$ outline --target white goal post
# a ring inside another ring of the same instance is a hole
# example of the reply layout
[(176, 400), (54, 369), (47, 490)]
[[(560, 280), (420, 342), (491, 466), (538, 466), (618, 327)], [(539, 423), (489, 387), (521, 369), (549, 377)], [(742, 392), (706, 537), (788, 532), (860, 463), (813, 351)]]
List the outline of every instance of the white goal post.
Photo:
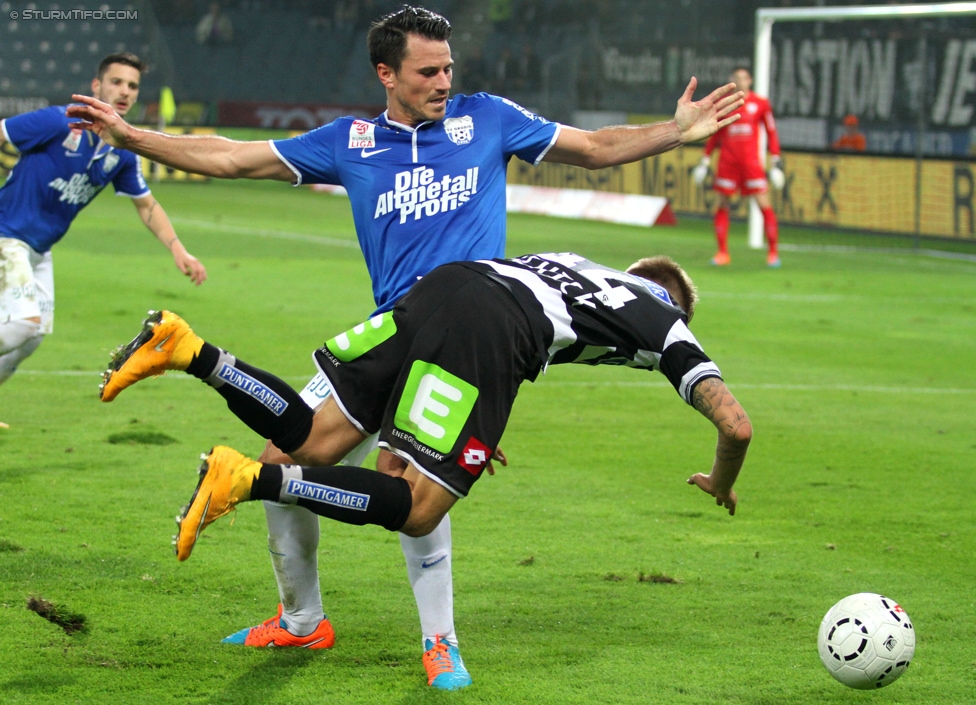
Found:
[[(949, 2), (945, 3), (891, 5), (873, 5), (836, 7), (774, 8), (759, 8), (756, 12), (754, 63), (754, 93), (769, 97), (771, 65), (772, 31), (774, 22), (833, 21), (875, 19), (886, 19), (976, 14), (976, 2)], [(751, 199), (749, 217), (749, 247), (760, 250), (764, 245), (762, 214), (755, 200)], [(760, 157), (765, 163), (766, 137), (764, 131), (760, 131)]]

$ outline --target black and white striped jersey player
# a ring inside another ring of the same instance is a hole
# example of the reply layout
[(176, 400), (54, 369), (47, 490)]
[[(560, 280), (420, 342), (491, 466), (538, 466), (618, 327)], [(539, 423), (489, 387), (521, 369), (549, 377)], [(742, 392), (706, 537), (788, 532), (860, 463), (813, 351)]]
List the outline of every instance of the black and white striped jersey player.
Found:
[[(571, 252), (443, 264), (421, 279), (392, 309), (332, 339), (314, 353), (315, 362), (333, 390), (316, 413), (283, 381), (204, 342), (198, 360), (189, 372), (215, 385), (236, 415), (299, 463), (314, 457), (316, 465), (262, 464), (244, 500), (269, 500), (301, 505), (317, 514), (350, 524), (375, 524), (418, 537), (434, 529), (456, 500), (465, 496), (485, 470), (502, 435), (521, 382), (536, 379), (551, 363), (607, 364), (662, 372), (686, 402), (713, 423), (719, 433), (711, 471), (693, 474), (687, 481), (714, 497), (718, 505), (735, 514), (737, 498), (733, 488), (753, 434), (748, 416), (726, 387), (720, 373), (688, 328), (697, 298), (694, 285), (680, 267), (666, 257), (643, 258), (623, 272), (599, 265)], [(374, 432), (398, 461), (377, 472), (357, 467), (333, 465)], [(230, 364), (251, 382), (239, 391), (225, 381), (236, 376), (220, 372)], [(254, 394), (255, 381), (279, 399), (273, 411)]]

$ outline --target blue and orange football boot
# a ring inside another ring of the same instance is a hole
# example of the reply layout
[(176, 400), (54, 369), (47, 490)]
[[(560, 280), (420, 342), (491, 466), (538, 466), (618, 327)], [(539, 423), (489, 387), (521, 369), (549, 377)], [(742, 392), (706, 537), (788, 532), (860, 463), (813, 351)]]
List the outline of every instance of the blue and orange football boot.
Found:
[(335, 637), (333, 628), (328, 619), (324, 617), (313, 632), (306, 636), (297, 636), (288, 631), (286, 622), (282, 619), (283, 606), (279, 603), (277, 615), (267, 620), (260, 625), (243, 629), (223, 639), (222, 643), (236, 644), (255, 647), (295, 647), (313, 649), (329, 649), (334, 645)]
[(457, 647), (443, 640), (438, 635), (433, 643), (428, 638), (425, 642), (425, 652), (423, 656), (423, 661), (428, 677), (428, 685), (438, 689), (447, 690), (456, 690), (472, 685), (472, 679), (465, 667)]

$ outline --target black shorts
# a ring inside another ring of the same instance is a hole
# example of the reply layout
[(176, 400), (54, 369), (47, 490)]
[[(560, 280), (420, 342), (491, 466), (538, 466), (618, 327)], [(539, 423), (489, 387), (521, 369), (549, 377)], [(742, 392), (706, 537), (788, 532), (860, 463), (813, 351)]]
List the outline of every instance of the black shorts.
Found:
[(530, 331), (526, 316), (504, 285), (459, 264), (439, 267), (419, 281), (388, 313), (380, 314), (326, 343), (314, 356), (319, 369), (331, 382), (337, 403), (351, 422), (367, 435), (379, 431), (380, 445), (403, 457), (426, 475), (458, 496), (465, 496), (484, 470), (503, 433), (522, 380), (535, 378), (544, 361)]

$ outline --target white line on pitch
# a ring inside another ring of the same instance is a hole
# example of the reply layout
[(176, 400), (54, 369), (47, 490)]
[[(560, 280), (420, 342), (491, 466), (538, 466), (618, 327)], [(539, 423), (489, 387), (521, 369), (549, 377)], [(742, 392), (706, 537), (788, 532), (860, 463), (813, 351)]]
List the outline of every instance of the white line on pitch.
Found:
[[(925, 388), (849, 385), (811, 385), (764, 383), (760, 384), (742, 383), (735, 383), (728, 385), (733, 389), (749, 389), (783, 391), (847, 391), (869, 393), (896, 394), (976, 394), (976, 389), (956, 388)], [(608, 381), (604, 380), (592, 381), (573, 381), (545, 380), (539, 383), (545, 386), (575, 386), (608, 387), (612, 386), (662, 388), (671, 387), (667, 381), (651, 382)], [(102, 373), (82, 371), (63, 371), (21, 370), (17, 374), (22, 375), (77, 377), (96, 377)], [(280, 376), (282, 380), (308, 382), (312, 374), (301, 376)], [(166, 375), (167, 380), (193, 380), (191, 375)]]
[(308, 242), (322, 245), (354, 248), (359, 249), (359, 242), (354, 239), (348, 240), (324, 237), (288, 231), (250, 228), (245, 226), (181, 218), (170, 218), (175, 225), (200, 228), (201, 229), (280, 239)]
[[(18, 376), (23, 375), (70, 377), (100, 377), (102, 373), (100, 372), (71, 370), (25, 370), (21, 369), (16, 373)], [(311, 372), (308, 375), (298, 376), (293, 375), (289, 376), (279, 376), (279, 378), (288, 381), (299, 381), (308, 382), (315, 373)], [(192, 380), (196, 379), (190, 375), (182, 374), (176, 374), (164, 376), (169, 380)]]
[[(728, 385), (732, 390), (741, 389), (751, 389), (781, 391), (808, 391), (812, 392), (829, 391), (850, 391), (862, 393), (906, 394), (976, 394), (976, 389), (954, 388), (922, 388), (846, 385), (808, 385), (763, 383), (765, 384), (732, 383)], [(672, 386), (667, 381), (658, 382), (596, 381), (592, 382), (580, 381), (543, 381), (542, 385), (575, 386), (593, 386), (604, 387), (613, 386), (636, 387), (659, 387), (666, 388)]]
[(786, 251), (803, 252), (854, 253), (867, 253), (926, 256), (936, 258), (972, 262), (976, 262), (976, 255), (951, 251), (936, 250), (932, 249), (894, 248), (863, 246), (826, 245), (808, 245), (784, 243), (780, 243), (779, 248)]

